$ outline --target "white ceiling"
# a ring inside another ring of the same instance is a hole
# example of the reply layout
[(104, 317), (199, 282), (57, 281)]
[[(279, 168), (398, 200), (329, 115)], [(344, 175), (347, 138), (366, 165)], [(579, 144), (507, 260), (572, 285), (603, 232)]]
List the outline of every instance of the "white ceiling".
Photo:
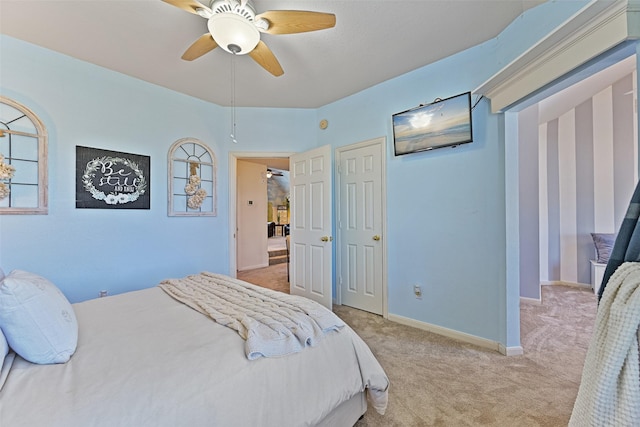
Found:
[(232, 58), (235, 59), (235, 102), (237, 106), (266, 107), (317, 108), (495, 37), (525, 10), (543, 2), (543, 0), (352, 0), (348, 1), (320, 0), (254, 0), (256, 12), (283, 9), (308, 10), (335, 13), (337, 22), (334, 28), (310, 33), (283, 35), (262, 34), (262, 39), (276, 55), (286, 74), (275, 78), (259, 66), (247, 55), (234, 57), (219, 48), (192, 62), (181, 60), (181, 55), (198, 37), (207, 32), (205, 19), (158, 0), (0, 0), (0, 33), (5, 34), (131, 76), (221, 105), (230, 106), (232, 99)]

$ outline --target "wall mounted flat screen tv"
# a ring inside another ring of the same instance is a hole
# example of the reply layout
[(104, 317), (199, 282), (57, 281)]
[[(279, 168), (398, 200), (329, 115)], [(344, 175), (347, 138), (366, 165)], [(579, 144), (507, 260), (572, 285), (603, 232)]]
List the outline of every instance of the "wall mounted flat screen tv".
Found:
[(452, 97), (436, 101), (429, 104), (419, 106), (403, 112), (397, 113), (392, 116), (394, 139), (395, 156), (444, 147), (455, 146), (473, 141), (472, 133), (471, 100), (470, 91)]

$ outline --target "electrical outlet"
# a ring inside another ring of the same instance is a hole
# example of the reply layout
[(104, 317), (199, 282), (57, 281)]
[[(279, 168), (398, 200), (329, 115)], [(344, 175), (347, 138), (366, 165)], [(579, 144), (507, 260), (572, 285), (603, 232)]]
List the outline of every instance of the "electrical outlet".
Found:
[(416, 298), (418, 299), (422, 299), (422, 293), (421, 286), (417, 284), (415, 284), (413, 290), (414, 293)]
[(101, 290), (99, 293), (99, 297), (106, 297), (108, 295), (108, 291), (106, 290)]

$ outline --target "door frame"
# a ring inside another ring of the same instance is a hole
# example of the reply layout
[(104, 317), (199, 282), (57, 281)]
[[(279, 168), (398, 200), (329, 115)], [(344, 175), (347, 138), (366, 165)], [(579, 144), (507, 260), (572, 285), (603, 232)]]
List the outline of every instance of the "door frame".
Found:
[[(379, 137), (344, 146), (336, 148), (335, 153), (335, 192), (333, 209), (336, 217), (341, 208), (341, 196), (340, 198), (341, 180), (340, 165), (342, 153), (344, 152), (377, 144), (381, 145), (381, 192), (382, 238), (381, 240), (382, 246), (382, 317), (388, 319), (388, 297), (387, 274), (387, 221), (386, 178), (386, 165), (387, 149), (386, 136)], [(336, 238), (335, 255), (335, 275), (334, 279), (336, 290), (335, 301), (336, 305), (342, 305), (342, 285), (339, 280), (342, 266), (340, 261), (340, 257), (342, 252), (342, 238), (337, 220), (334, 224)]]
[(229, 216), (229, 233), (228, 237), (229, 241), (229, 276), (237, 278), (237, 241), (236, 237), (237, 223), (237, 160), (247, 160), (253, 158), (281, 158), (288, 157), (296, 153), (290, 152), (229, 152), (229, 192), (228, 196)]

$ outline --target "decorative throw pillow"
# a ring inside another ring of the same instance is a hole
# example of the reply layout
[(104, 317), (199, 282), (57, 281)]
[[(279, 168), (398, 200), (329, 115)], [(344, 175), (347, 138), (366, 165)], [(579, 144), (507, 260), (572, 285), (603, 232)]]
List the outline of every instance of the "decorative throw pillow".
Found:
[(78, 334), (78, 324), (72, 306), (58, 288), (45, 278), (31, 273), (19, 270), (14, 270), (0, 282), (0, 327), (3, 331), (10, 346), (15, 352), (28, 361), (39, 364), (62, 363), (67, 362), (76, 349)]
[(614, 245), (616, 237), (616, 233), (591, 233), (596, 250), (597, 258), (597, 262), (606, 264), (608, 261)]

